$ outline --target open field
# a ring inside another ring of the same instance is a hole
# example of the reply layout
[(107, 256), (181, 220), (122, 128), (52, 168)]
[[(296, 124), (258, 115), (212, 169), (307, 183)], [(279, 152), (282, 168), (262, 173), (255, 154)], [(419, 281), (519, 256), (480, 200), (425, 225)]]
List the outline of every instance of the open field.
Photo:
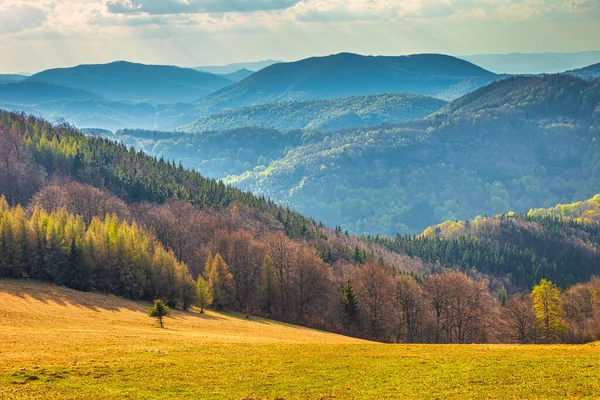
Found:
[(148, 306), (108, 296), (76, 292), (44, 284), (21, 281), (0, 281), (0, 398), (79, 399), (349, 399), (424, 398), (600, 398), (600, 346), (520, 346), (498, 345), (448, 346), (440, 345), (386, 345), (367, 342), (259, 319), (247, 320), (241, 316), (213, 313), (203, 316), (197, 314), (176, 312), (166, 320), (166, 329), (160, 329), (145, 313)]

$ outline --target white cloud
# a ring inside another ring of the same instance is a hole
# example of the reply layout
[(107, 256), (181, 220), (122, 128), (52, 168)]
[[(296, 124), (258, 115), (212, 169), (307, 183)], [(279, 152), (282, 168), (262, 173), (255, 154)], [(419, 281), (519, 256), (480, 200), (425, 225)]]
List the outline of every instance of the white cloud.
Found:
[(200, 13), (246, 12), (284, 9), (296, 5), (300, 0), (111, 0), (106, 3), (108, 12), (113, 13), (134, 13), (161, 14)]
[(39, 8), (28, 4), (5, 4), (0, 9), (0, 34), (17, 33), (41, 26), (46, 21), (47, 17), (45, 12)]

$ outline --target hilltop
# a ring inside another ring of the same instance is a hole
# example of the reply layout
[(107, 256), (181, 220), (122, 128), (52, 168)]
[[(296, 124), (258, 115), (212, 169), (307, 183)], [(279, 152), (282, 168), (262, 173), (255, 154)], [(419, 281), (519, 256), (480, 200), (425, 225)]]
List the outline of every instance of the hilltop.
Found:
[(162, 103), (191, 102), (230, 84), (230, 80), (212, 74), (196, 71), (192, 69), (169, 66), (139, 64), (119, 61), (107, 64), (82, 65), (70, 68), (60, 68), (43, 71), (26, 79), (30, 82), (34, 81), (56, 84), (89, 91), (112, 100), (147, 101)]
[(496, 75), (464, 60), (445, 55), (433, 54), (422, 54), (395, 57), (379, 56), (365, 56), (347, 53), (328, 56), (310, 58), (295, 62), (275, 64), (261, 70), (240, 82), (218, 91), (198, 103), (199, 109), (204, 114), (225, 109), (287, 101), (330, 99), (361, 95), (400, 92), (425, 95), (445, 99), (452, 99), (497, 79)]

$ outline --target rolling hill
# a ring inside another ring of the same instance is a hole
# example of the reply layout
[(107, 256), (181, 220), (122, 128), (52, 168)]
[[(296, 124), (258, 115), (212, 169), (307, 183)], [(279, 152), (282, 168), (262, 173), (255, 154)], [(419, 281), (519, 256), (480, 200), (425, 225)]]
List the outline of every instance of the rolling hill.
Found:
[(185, 132), (198, 132), (235, 129), (245, 127), (259, 127), (283, 130), (304, 129), (317, 129), (332, 130), (356, 127), (398, 123), (414, 119), (423, 118), (435, 112), (447, 103), (442, 100), (418, 95), (404, 94), (381, 94), (354, 97), (331, 100), (320, 100), (277, 103), (224, 111), (202, 118), (188, 125), (182, 126), (178, 130)]
[(325, 57), (316, 57), (290, 63), (281, 63), (270, 66), (237, 83), (208, 96), (198, 103), (199, 109), (203, 114), (219, 111), (225, 108), (234, 108), (286, 101), (329, 99), (361, 95), (402, 92), (431, 96), (443, 99), (453, 99), (497, 79), (496, 75), (466, 61), (448, 56), (436, 54), (423, 54), (397, 57), (371, 56), (344, 53)]
[(198, 71), (221, 75), (234, 73), (241, 70), (249, 70), (253, 72), (257, 71), (277, 63), (281, 63), (283, 61), (271, 60), (265, 60), (261, 61), (255, 62), (250, 62), (236, 63), (219, 66), (202, 66), (193, 68)]
[(239, 70), (231, 73), (221, 74), (217, 74), (220, 76), (233, 82), (238, 82), (246, 78), (254, 73), (255, 72), (247, 69), (241, 69)]
[[(51, 120), (64, 120), (79, 128), (100, 128), (112, 131), (133, 127), (143, 129), (172, 130), (194, 118), (194, 106), (189, 103), (161, 104), (154, 104), (139, 102), (122, 102), (106, 100), (78, 99), (66, 98), (40, 102), (27, 102), (23, 104), (7, 103), (0, 103), (0, 108), (27, 113)], [(12, 95), (6, 96), (6, 100), (18, 98)], [(2, 90), (0, 86), (0, 94)]]
[(71, 100), (102, 100), (101, 96), (84, 90), (61, 86), (56, 84), (32, 81), (25, 80), (19, 82), (0, 85), (0, 102), (6, 104), (33, 105), (44, 102), (68, 99)]
[(568, 71), (565, 73), (571, 75), (587, 79), (596, 78), (600, 78), (600, 62), (592, 65), (578, 69)]
[(14, 74), (0, 74), (0, 84), (13, 83), (15, 83), (23, 80), (27, 78), (29, 76), (24, 75)]
[(85, 65), (69, 68), (52, 69), (41, 72), (26, 79), (30, 82), (36, 81), (66, 86), (92, 92), (109, 99), (114, 100), (142, 101), (162, 103), (191, 102), (230, 84), (229, 80), (218, 76), (189, 69), (170, 66), (148, 65), (120, 61), (107, 64)]
[(554, 75), (541, 78), (515, 78), (493, 83), (451, 103), (436, 114), (425, 120), (380, 128), (366, 128), (334, 133), (287, 151), (285, 157), (228, 180), (232, 184), (279, 201), (328, 224), (338, 224), (354, 233), (390, 234), (420, 232), (428, 226), (448, 220), (467, 219), (475, 215), (490, 215), (511, 211), (524, 212), (533, 207), (546, 207), (593, 196), (600, 182), (596, 167), (600, 154), (597, 137), (600, 125), (600, 83), (561, 75)]

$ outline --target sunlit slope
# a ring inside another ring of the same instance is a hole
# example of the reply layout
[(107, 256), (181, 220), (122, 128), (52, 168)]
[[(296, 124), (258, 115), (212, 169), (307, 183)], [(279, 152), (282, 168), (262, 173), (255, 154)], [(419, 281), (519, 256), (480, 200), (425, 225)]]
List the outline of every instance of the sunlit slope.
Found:
[(209, 313), (205, 316), (176, 312), (166, 320), (166, 329), (160, 329), (145, 313), (146, 305), (107, 296), (77, 292), (43, 284), (27, 282), (0, 281), (0, 398), (67, 399), (276, 399), (499, 398), (596, 398), (599, 392), (600, 351), (598, 346), (497, 346), (383, 345), (257, 319), (246, 320), (243, 316)]

